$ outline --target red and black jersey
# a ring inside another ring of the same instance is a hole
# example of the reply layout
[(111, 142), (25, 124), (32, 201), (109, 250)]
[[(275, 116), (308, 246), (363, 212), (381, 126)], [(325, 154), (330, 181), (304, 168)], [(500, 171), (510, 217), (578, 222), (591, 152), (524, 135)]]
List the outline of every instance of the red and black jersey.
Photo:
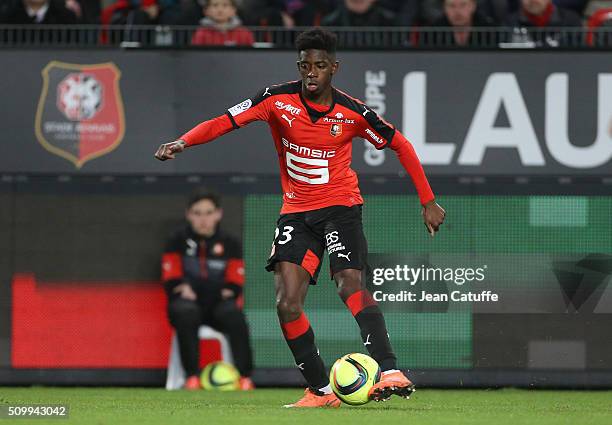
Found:
[(189, 283), (197, 294), (199, 299), (213, 300), (218, 298), (222, 288), (230, 288), (238, 297), (241, 293), (244, 282), (244, 265), (241, 245), (236, 239), (219, 231), (210, 237), (199, 237), (191, 229), (187, 228), (178, 232), (168, 240), (162, 258), (162, 280), (169, 295), (173, 294), (172, 289), (179, 284), (185, 282)]
[(421, 165), (412, 146), (395, 127), (384, 120), (362, 102), (334, 88), (331, 106), (326, 106), (310, 103), (302, 96), (302, 81), (295, 81), (279, 85), (267, 87), (256, 95), (230, 108), (225, 115), (203, 123), (181, 137), (190, 146), (207, 142), (221, 135), (255, 121), (267, 121), (277, 150), (284, 195), (282, 213), (292, 213), (318, 209), (336, 205), (349, 206), (363, 204), (356, 174), (351, 168), (353, 138), (360, 137), (370, 142), (378, 149), (389, 147), (396, 151), (401, 162), (413, 179), (423, 205), (434, 198)]

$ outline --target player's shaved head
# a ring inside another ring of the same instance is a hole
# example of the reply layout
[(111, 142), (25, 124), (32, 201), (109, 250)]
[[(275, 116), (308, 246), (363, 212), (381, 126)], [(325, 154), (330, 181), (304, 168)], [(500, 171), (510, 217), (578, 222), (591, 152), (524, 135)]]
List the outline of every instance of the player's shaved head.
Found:
[(295, 43), (298, 54), (303, 51), (312, 49), (326, 51), (332, 62), (335, 60), (335, 56), (337, 43), (337, 37), (334, 33), (318, 28), (302, 32), (297, 38)]

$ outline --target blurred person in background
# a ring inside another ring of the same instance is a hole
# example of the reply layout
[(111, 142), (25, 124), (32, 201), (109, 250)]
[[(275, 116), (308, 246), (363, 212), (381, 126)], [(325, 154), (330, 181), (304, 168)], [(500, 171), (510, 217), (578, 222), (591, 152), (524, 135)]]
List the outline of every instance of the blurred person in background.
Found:
[(120, 28), (115, 28), (111, 31), (107, 32), (105, 37), (113, 43), (125, 41), (136, 42), (148, 45), (167, 45), (172, 43), (158, 41), (158, 34), (155, 28), (144, 28), (141, 26), (152, 26), (173, 23), (171, 19), (166, 19), (167, 14), (165, 9), (161, 7), (163, 0), (118, 0), (117, 2), (105, 8), (102, 12), (101, 21), (102, 25), (111, 25)]
[(495, 34), (475, 32), (473, 28), (482, 27), (489, 27), (494, 25), (491, 19), (481, 14), (477, 9), (476, 0), (444, 0), (444, 14), (433, 25), (439, 27), (444, 27), (452, 29), (452, 33), (441, 33), (435, 34), (437, 45), (451, 46), (456, 47), (481, 47), (488, 46), (489, 39), (493, 39)]
[(589, 0), (552, 0), (555, 5), (565, 9), (568, 9), (573, 11), (580, 16), (584, 18), (586, 8), (589, 3)]
[(379, 0), (380, 5), (392, 11), (396, 16), (396, 25), (404, 27), (410, 27), (418, 24), (422, 13), (422, 0)]
[[(544, 47), (575, 46), (582, 45), (582, 33), (575, 31), (571, 31), (572, 26), (578, 31), (582, 26), (582, 22), (581, 17), (574, 12), (557, 6), (550, 0), (521, 0), (520, 10), (508, 17), (507, 26), (511, 26), (524, 31), (519, 34), (520, 38), (514, 38), (513, 41), (518, 42), (523, 42), (527, 41), (534, 42), (536, 46)], [(562, 27), (568, 27), (569, 31), (557, 30)], [(555, 28), (550, 30), (545, 30), (548, 28)]]
[(240, 387), (244, 390), (254, 389), (254, 385), (249, 377), (252, 371), (252, 355), (248, 328), (242, 308), (242, 292), (244, 281), (244, 267), (241, 244), (237, 240), (221, 231), (218, 226), (224, 214), (217, 194), (206, 191), (197, 191), (189, 199), (186, 212), (187, 226), (179, 230), (167, 243), (162, 260), (162, 278), (169, 301), (168, 306), (169, 321), (176, 330), (181, 360), (187, 377), (185, 385), (186, 389), (195, 390), (200, 388), (199, 367), (199, 345), (198, 330), (201, 324), (206, 324), (222, 332), (228, 336), (236, 367), (241, 374)]
[(85, 24), (100, 24), (101, 4), (99, 0), (66, 0), (66, 6), (69, 10), (73, 11), (80, 23)]
[(183, 0), (158, 0), (157, 2), (160, 8), (159, 25), (173, 25), (177, 24), (183, 12)]
[(202, 6), (204, 17), (200, 22), (200, 28), (192, 35), (191, 45), (209, 45), (232, 46), (251, 46), (254, 42), (254, 38), (252, 32), (242, 25), (242, 22), (237, 14), (237, 9), (233, 0), (201, 0), (200, 5)]
[(322, 18), (336, 8), (336, 0), (238, 0), (237, 4), (238, 10), (246, 25), (261, 27), (255, 36), (258, 42), (278, 44), (287, 46), (293, 44), (295, 37), (294, 33), (277, 32), (274, 28), (289, 28), (320, 25)]
[(295, 25), (294, 19), (288, 11), (286, 1), (284, 0), (243, 0), (236, 3), (239, 13), (245, 24), (251, 26), (274, 27), (285, 27), (290, 28)]
[[(587, 25), (588, 30), (587, 37), (587, 45), (594, 47), (612, 47), (612, 7), (610, 8), (602, 8), (598, 10), (595, 10), (589, 18)], [(612, 118), (611, 116), (609, 128), (609, 134), (612, 134)]]
[(295, 26), (303, 27), (304, 26), (317, 26), (321, 25), (322, 19), (334, 10), (336, 6), (335, 1), (331, 0), (284, 0), (285, 9), (292, 18), (294, 22)]
[[(507, 20), (509, 14), (517, 10), (519, 0), (475, 0), (476, 8), (477, 12), (480, 16), (490, 20), (490, 24), (494, 26), (499, 25)], [(423, 26), (437, 26), (440, 21), (445, 17), (445, 0), (422, 0), (421, 9), (420, 21)]]
[(345, 0), (335, 10), (321, 20), (321, 25), (335, 27), (384, 27), (396, 25), (396, 17), (394, 13), (378, 4), (376, 0)]
[(77, 16), (68, 6), (75, 8), (74, 0), (67, 1), (65, 0), (19, 0), (12, 3), (5, 11), (1, 23), (20, 25), (43, 24), (55, 25), (62, 24), (76, 24), (80, 22)]

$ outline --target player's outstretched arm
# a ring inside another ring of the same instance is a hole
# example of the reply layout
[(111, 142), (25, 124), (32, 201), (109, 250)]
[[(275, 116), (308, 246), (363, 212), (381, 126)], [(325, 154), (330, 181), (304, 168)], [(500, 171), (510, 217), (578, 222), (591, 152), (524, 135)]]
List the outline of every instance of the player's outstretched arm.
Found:
[(215, 118), (201, 123), (183, 135), (178, 139), (172, 142), (162, 144), (156, 151), (155, 156), (158, 160), (164, 161), (170, 159), (175, 159), (175, 155), (182, 152), (188, 147), (209, 142), (234, 129), (232, 122), (228, 115), (225, 114)]
[(173, 142), (162, 144), (155, 153), (155, 157), (159, 160), (164, 161), (170, 159), (175, 159), (175, 155), (182, 152), (189, 147), (210, 142), (223, 135), (231, 131), (242, 127), (254, 121), (266, 121), (269, 117), (269, 100), (272, 96), (271, 87), (267, 87), (255, 96), (244, 101), (228, 109), (225, 114), (199, 124), (189, 131)]

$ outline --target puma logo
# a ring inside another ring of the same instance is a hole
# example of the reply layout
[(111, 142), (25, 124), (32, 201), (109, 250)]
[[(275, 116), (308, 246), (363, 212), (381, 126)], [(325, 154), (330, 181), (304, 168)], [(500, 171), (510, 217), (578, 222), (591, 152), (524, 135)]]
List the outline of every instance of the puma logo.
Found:
[(366, 340), (363, 344), (364, 346), (371, 345), (371, 341), (369, 341), (370, 337), (370, 334), (368, 334)]
[(291, 128), (292, 126), (292, 121), (295, 120), (295, 117), (291, 119), (290, 119), (284, 114), (282, 114), (282, 118), (285, 119), (288, 123)]
[(263, 96), (268, 95), (272, 96), (271, 95), (271, 93), (269, 91), (269, 87), (266, 87), (266, 89), (264, 93), (263, 92)]
[(351, 262), (349, 257), (352, 252), (348, 252), (347, 254), (338, 253), (338, 257), (343, 257), (347, 259), (347, 261)]

